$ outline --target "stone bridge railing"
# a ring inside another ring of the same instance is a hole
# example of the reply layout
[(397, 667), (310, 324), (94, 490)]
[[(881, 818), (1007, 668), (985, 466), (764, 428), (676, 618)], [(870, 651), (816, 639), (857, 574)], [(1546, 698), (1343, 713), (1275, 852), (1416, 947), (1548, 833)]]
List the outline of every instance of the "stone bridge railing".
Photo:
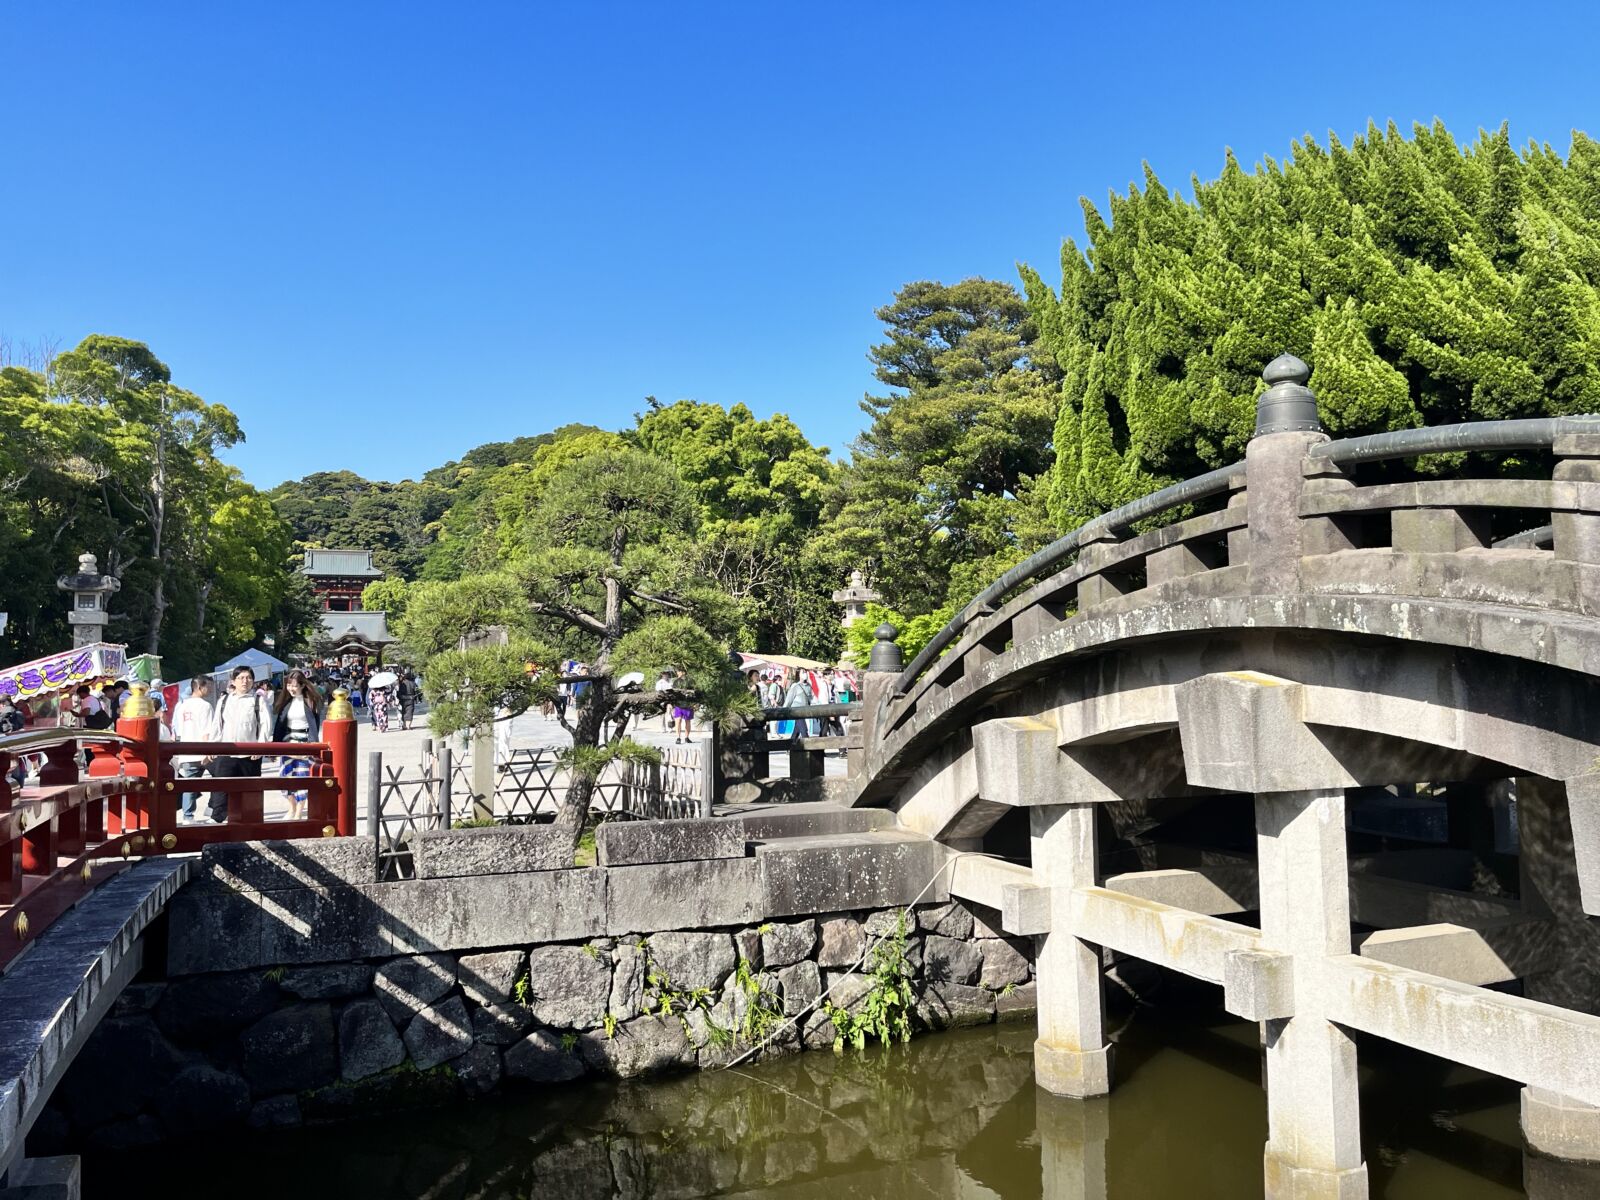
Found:
[[(1005, 573), (950, 621), (902, 671), (891, 646), (872, 663), (880, 678), (897, 671), (874, 698), (867, 757), (911, 718), (1008, 649), (1049, 633), (1073, 618), (1132, 605), (1231, 595), (1284, 595), (1351, 592), (1460, 599), (1586, 614), (1600, 613), (1600, 416), (1468, 423), (1331, 441), (1319, 426), (1306, 363), (1285, 354), (1262, 372), (1270, 386), (1260, 399), (1256, 432), (1244, 461), (1168, 487), (1086, 523)], [(1554, 453), (1550, 478), (1453, 478), (1361, 485), (1351, 476), (1357, 467), (1388, 460), (1520, 450)], [(1191, 514), (1151, 530), (1147, 524), (1178, 512)]]

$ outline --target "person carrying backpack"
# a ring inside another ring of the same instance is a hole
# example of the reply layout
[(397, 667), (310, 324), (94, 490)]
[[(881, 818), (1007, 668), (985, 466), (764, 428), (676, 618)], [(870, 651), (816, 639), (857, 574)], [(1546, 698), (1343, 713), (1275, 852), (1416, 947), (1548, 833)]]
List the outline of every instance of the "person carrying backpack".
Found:
[[(265, 742), (272, 738), (274, 719), (268, 697), (255, 693), (253, 669), (240, 665), (231, 675), (229, 689), (215, 707), (209, 740), (225, 742)], [(259, 776), (261, 772), (261, 757), (230, 754), (220, 754), (212, 758), (211, 774), (217, 778)], [(228, 816), (228, 799), (225, 792), (211, 792), (208, 815), (214, 823), (225, 823)]]

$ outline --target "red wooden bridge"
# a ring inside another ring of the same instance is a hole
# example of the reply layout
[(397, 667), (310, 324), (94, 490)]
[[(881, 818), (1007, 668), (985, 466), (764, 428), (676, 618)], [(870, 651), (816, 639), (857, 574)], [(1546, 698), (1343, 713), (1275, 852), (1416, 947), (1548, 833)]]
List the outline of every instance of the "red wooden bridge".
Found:
[[(47, 927), (96, 888), (141, 859), (198, 852), (207, 843), (354, 835), (356, 828), (356, 721), (343, 691), (336, 693), (318, 743), (163, 742), (159, 738), (159, 721), (141, 683), (112, 733), (69, 729), (40, 729), (0, 738), (0, 972), (4, 971)], [(310, 778), (232, 777), (178, 780), (173, 760), (186, 755), (300, 758), (312, 761)], [(178, 799), (184, 790), (219, 792), (230, 796), (230, 819), (223, 824), (179, 826)], [(262, 812), (265, 791), (303, 791), (308, 792), (307, 819), (266, 821)], [(15, 789), (8, 778), (17, 757), (44, 755), (38, 786)], [(91, 755), (86, 772), (82, 768), (84, 751)]]

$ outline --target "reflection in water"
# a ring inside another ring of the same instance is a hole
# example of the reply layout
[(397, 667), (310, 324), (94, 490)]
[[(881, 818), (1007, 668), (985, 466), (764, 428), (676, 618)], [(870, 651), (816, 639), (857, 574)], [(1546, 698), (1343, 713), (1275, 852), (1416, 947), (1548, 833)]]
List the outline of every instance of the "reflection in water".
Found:
[[(1081, 1103), (1048, 1096), (1032, 1085), (1030, 1024), (952, 1032), (866, 1055), (810, 1053), (754, 1067), (656, 1080), (553, 1087), (497, 1102), (284, 1134), (262, 1134), (86, 1161), (86, 1197), (191, 1195), (200, 1182), (235, 1199), (481, 1200), (738, 1197), (784, 1200), (1038, 1200), (1259, 1197), (1266, 1117), (1256, 1028), (1211, 1011), (1172, 1020), (1146, 1009), (1118, 1035), (1117, 1090), (1109, 1099)], [(1515, 1086), (1379, 1043), (1362, 1041), (1363, 1125), (1374, 1198), (1482, 1200), (1525, 1195)], [(1600, 1172), (1539, 1162), (1530, 1166), (1528, 1195), (1544, 1200), (1600, 1195)]]

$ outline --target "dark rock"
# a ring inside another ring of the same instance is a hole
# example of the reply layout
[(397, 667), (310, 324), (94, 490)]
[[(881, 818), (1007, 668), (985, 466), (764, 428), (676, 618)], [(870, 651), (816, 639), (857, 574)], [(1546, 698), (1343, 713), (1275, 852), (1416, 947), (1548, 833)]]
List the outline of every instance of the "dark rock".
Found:
[(938, 935), (930, 935), (925, 941), (925, 969), (928, 980), (933, 984), (952, 983), (965, 985), (975, 983), (984, 965), (984, 956), (977, 944)]
[(90, 1132), (85, 1139), (88, 1149), (105, 1152), (144, 1148), (155, 1145), (165, 1139), (161, 1124), (154, 1116), (140, 1115), (136, 1117), (111, 1122)]
[(505, 1050), (503, 1066), (505, 1077), (543, 1083), (562, 1082), (578, 1078), (586, 1072), (585, 1061), (576, 1052), (563, 1049), (560, 1039), (550, 1031), (540, 1030)]
[(964, 940), (973, 937), (975, 925), (972, 914), (957, 900), (947, 904), (923, 909), (917, 913), (917, 923), (923, 931), (953, 939)]
[(255, 1093), (261, 1095), (279, 1092), (296, 1092), (322, 1086), (333, 1080), (338, 1072), (335, 1030), (330, 1006), (325, 1002), (311, 1002), (293, 1005), (267, 1015), (240, 1035), (243, 1070)]
[(1000, 939), (985, 939), (976, 943), (981, 953), (982, 962), (979, 982), (984, 986), (993, 989), (999, 989), (1009, 985), (1019, 985), (1027, 981), (1032, 973), (1029, 959), (1011, 941)]
[(497, 1046), (482, 1042), (474, 1042), (468, 1052), (454, 1062), (453, 1069), (465, 1088), (472, 1094), (483, 1095), (493, 1091), (500, 1081), (502, 1073), (502, 1056)]
[(598, 1071), (626, 1078), (651, 1072), (694, 1065), (696, 1056), (677, 1018), (640, 1017), (617, 1025), (613, 1036), (608, 1039), (603, 1031), (592, 1031), (580, 1036), (579, 1049), (585, 1063)]
[(363, 995), (371, 990), (374, 973), (372, 966), (360, 964), (333, 965), (295, 968), (286, 971), (278, 986), (303, 1000), (341, 999)]
[(1026, 1019), (1033, 1017), (1037, 1010), (1037, 985), (1031, 982), (996, 993), (995, 1000), (997, 1019), (1001, 1021)]
[(159, 1000), (166, 987), (164, 982), (129, 984), (113, 1003), (110, 1016), (131, 1016), (151, 1010)]
[(161, 1094), (161, 1113), (170, 1135), (176, 1138), (217, 1130), (243, 1120), (251, 1108), (251, 1096), (249, 1084), (238, 1075), (203, 1064), (194, 1064), (178, 1073)]
[(459, 1057), (473, 1045), (472, 1025), (461, 996), (453, 996), (419, 1013), (409, 1022), (404, 1031), (404, 1043), (412, 1061), (419, 1070), (424, 1071)]
[(460, 1085), (450, 1072), (421, 1072), (404, 1066), (352, 1083), (342, 1082), (303, 1093), (299, 1098), (301, 1113), (307, 1122), (346, 1120), (386, 1112), (445, 1105), (460, 1099)]
[(190, 1059), (170, 1044), (148, 1015), (105, 1019), (92, 1035), (54, 1093), (57, 1101), (78, 1128), (92, 1128), (120, 1118), (131, 1117), (152, 1105), (175, 1075), (189, 1064)]
[(458, 977), (465, 995), (481, 1004), (502, 1004), (511, 1000), (513, 986), (526, 960), (525, 954), (519, 949), (461, 956), (458, 967)]
[(275, 1129), (295, 1127), (302, 1123), (302, 1116), (298, 1099), (291, 1095), (280, 1095), (258, 1101), (251, 1109), (246, 1122), (251, 1129)]
[(535, 1023), (531, 1013), (524, 1007), (516, 1003), (485, 1005), (474, 1010), (472, 1014), (472, 1030), (474, 1039), (496, 1046), (508, 1046), (518, 1041), (532, 1029)]
[(816, 1011), (806, 1018), (803, 1025), (802, 1041), (806, 1049), (816, 1050), (832, 1048), (836, 1034), (831, 1020), (823, 1011)]
[(528, 1009), (539, 1024), (553, 1027), (586, 1028), (599, 1024), (605, 1012), (612, 987), (611, 966), (598, 952), (591, 954), (581, 947), (556, 945), (536, 948), (529, 955)]
[(761, 938), (764, 964), (770, 968), (781, 968), (798, 962), (811, 954), (817, 939), (817, 923), (813, 919), (798, 922), (768, 924)]
[(853, 967), (861, 957), (866, 945), (860, 923), (853, 918), (841, 917), (822, 921), (820, 944), (816, 957), (819, 966), (825, 968)]
[(432, 953), (395, 959), (381, 965), (374, 976), (373, 990), (393, 1021), (401, 1022), (430, 1005), (450, 991), (456, 981), (456, 961), (449, 953)]
[(734, 934), (736, 957), (748, 962), (753, 970), (759, 970), (763, 967), (762, 946), (762, 935), (755, 929), (743, 929)]
[(274, 1010), (281, 999), (280, 988), (261, 969), (223, 974), (182, 978), (168, 983), (154, 1010), (155, 1019), (165, 1033), (179, 1042), (201, 1043), (219, 1040), (239, 1031)]
[(816, 963), (811, 961), (802, 961), (777, 972), (777, 978), (782, 990), (785, 1017), (796, 1017), (819, 999), (821, 987), (821, 976)]
[(644, 955), (635, 944), (622, 943), (616, 946), (612, 953), (614, 969), (606, 1011), (618, 1020), (625, 1020), (639, 1014), (643, 1007)]
[(355, 1081), (396, 1066), (406, 1058), (406, 1051), (392, 1021), (378, 1002), (373, 999), (355, 1000), (343, 1008), (338, 1019), (338, 1033), (340, 1076), (347, 1081)]
[(918, 931), (918, 921), (916, 913), (899, 908), (891, 908), (870, 912), (864, 922), (864, 931), (869, 939), (894, 937), (901, 928), (902, 914), (905, 933), (909, 936)]
[(718, 988), (734, 970), (736, 963), (734, 943), (727, 933), (667, 932), (649, 937), (648, 953), (656, 968), (666, 975), (675, 989)]
[(867, 995), (873, 990), (874, 984), (871, 978), (862, 974), (839, 971), (828, 971), (823, 973), (823, 987), (828, 996), (828, 1003), (853, 1013), (859, 1012)]
[(947, 982), (930, 984), (916, 1003), (916, 1014), (921, 1023), (933, 1030), (988, 1023), (995, 1018), (995, 996), (985, 989)]

